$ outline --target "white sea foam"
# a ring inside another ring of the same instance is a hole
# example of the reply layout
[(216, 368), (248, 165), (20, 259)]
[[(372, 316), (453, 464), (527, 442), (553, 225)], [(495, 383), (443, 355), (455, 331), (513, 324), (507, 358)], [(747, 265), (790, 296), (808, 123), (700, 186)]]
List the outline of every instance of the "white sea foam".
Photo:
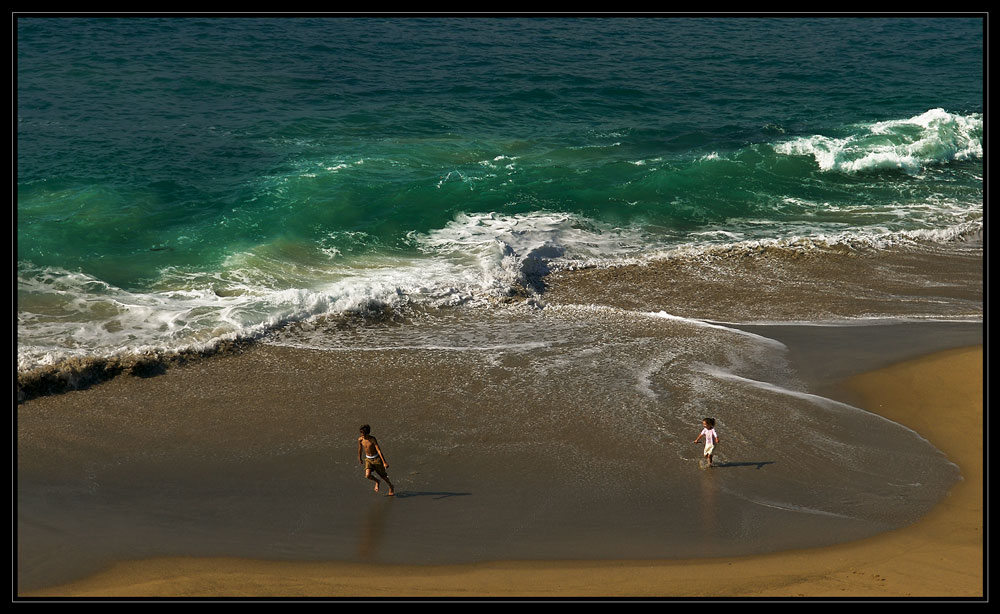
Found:
[(908, 119), (877, 122), (856, 127), (856, 133), (843, 137), (816, 135), (792, 139), (776, 144), (775, 151), (783, 155), (813, 156), (821, 170), (841, 172), (850, 174), (875, 170), (898, 169), (910, 174), (918, 174), (929, 166), (959, 160), (981, 158), (983, 154), (982, 134), (983, 118), (981, 114), (961, 115), (949, 113), (939, 108)]
[(28, 270), (18, 275), (19, 301), (23, 308), (18, 310), (18, 368), (22, 370), (48, 364), (73, 356), (109, 356), (188, 349), (202, 349), (218, 342), (261, 332), (277, 324), (281, 317), (280, 313), (269, 313), (266, 308), (252, 309), (253, 299), (244, 294), (219, 295), (210, 288), (181, 288), (152, 292), (130, 292), (83, 274), (47, 268), (39, 271)]
[(653, 317), (672, 320), (698, 326), (720, 330), (747, 337), (781, 350), (788, 349), (784, 344), (776, 340), (751, 332), (745, 331), (718, 323), (708, 321), (671, 315), (663, 311), (649, 314)]
[[(913, 242), (983, 239), (981, 218), (947, 227), (872, 234), (847, 233), (796, 238), (734, 241), (735, 233), (691, 236), (681, 244), (675, 238), (652, 238), (640, 227), (616, 227), (567, 213), (538, 212), (518, 215), (462, 214), (440, 229), (409, 236), (416, 254), (345, 253), (322, 244), (315, 246), (313, 255), (289, 260), (279, 244), (232, 255), (217, 272), (195, 272), (166, 269), (151, 291), (128, 291), (87, 275), (19, 264), (18, 365), (22, 370), (72, 356), (203, 348), (225, 340), (260, 335), (276, 327), (322, 315), (405, 308), (416, 304), (429, 306), (488, 305), (513, 295), (528, 296), (539, 291), (546, 273), (557, 270), (647, 262), (651, 259), (725, 257), (771, 247), (808, 251), (838, 245), (878, 249)], [(692, 326), (721, 326), (714, 323), (691, 321)]]
[[(718, 257), (729, 254), (749, 254), (763, 249), (774, 248), (795, 251), (810, 251), (843, 247), (850, 249), (869, 249), (876, 250), (922, 243), (948, 243), (983, 240), (984, 236), (982, 216), (963, 221), (970, 215), (966, 208), (954, 215), (954, 223), (933, 228), (892, 230), (875, 228), (864, 231), (851, 230), (826, 233), (808, 233), (809, 226), (803, 226), (797, 233), (794, 227), (789, 228), (788, 236), (757, 239), (745, 237), (747, 233), (732, 233), (732, 238), (744, 238), (736, 241), (718, 241), (719, 235), (714, 234), (697, 235), (704, 240), (671, 245), (658, 250), (650, 250), (647, 255), (650, 259)], [(774, 222), (761, 221), (766, 225)]]
[(523, 215), (479, 214), (461, 214), (445, 227), (426, 234), (412, 234), (412, 240), (425, 253), (456, 259), (475, 258), (482, 272), (484, 288), (504, 292), (513, 284), (531, 284), (533, 279), (548, 272), (553, 264), (581, 263), (618, 257), (625, 253), (639, 253), (643, 244), (641, 235), (635, 229), (623, 229), (600, 224), (572, 214), (537, 212)]
[(732, 495), (738, 496), (743, 499), (752, 503), (762, 506), (789, 512), (810, 514), (840, 518), (845, 518), (852, 519), (852, 517), (847, 515), (795, 504), (783, 502), (771, 501), (748, 496), (733, 492), (730, 488), (725, 491)]
[(907, 432), (919, 439), (926, 442), (924, 438), (912, 429), (883, 417), (852, 405), (814, 394), (791, 389), (768, 382), (750, 379), (714, 366), (704, 366), (702, 371), (712, 377), (723, 379), (767, 391), (773, 393), (790, 397), (808, 402), (810, 406), (831, 411), (863, 414), (871, 418), (890, 423)]

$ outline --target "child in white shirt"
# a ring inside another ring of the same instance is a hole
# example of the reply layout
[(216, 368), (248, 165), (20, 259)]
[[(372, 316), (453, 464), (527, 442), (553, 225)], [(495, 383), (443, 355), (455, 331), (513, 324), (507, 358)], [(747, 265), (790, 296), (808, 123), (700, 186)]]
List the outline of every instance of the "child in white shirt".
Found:
[(712, 418), (704, 418), (702, 423), (704, 427), (694, 443), (698, 443), (701, 438), (705, 436), (705, 444), (704, 455), (707, 460), (710, 467), (712, 466), (713, 453), (715, 445), (717, 444), (719, 439), (715, 430), (715, 420)]

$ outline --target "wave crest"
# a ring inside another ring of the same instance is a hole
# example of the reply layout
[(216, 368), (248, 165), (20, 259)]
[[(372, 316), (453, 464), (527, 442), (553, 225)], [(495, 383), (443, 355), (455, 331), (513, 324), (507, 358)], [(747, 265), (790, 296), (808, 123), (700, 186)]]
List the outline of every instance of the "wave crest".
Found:
[(884, 121), (858, 126), (856, 133), (843, 137), (833, 137), (818, 135), (797, 138), (779, 143), (775, 146), (776, 153), (792, 156), (812, 156), (821, 170), (851, 174), (870, 171), (889, 170), (901, 170), (909, 174), (918, 174), (929, 166), (956, 161), (981, 158), (983, 154), (982, 136), (983, 126), (982, 114), (959, 115), (937, 108), (908, 119)]

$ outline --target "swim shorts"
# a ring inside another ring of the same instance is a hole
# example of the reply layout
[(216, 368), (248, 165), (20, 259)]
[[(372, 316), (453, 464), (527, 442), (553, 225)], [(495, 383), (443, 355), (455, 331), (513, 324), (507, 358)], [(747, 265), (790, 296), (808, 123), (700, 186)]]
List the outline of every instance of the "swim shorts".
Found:
[(704, 455), (708, 455), (712, 454), (714, 449), (715, 445), (711, 443), (706, 443), (704, 451)]
[(384, 466), (379, 458), (371, 459), (365, 458), (365, 469), (376, 473), (385, 479), (387, 479), (387, 472)]

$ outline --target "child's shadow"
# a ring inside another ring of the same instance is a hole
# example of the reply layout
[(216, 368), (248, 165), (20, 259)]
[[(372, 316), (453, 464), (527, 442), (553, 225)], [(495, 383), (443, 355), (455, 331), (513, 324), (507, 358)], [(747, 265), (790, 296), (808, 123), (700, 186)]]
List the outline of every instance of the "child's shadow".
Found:
[(726, 462), (714, 463), (712, 467), (719, 468), (749, 466), (755, 466), (759, 470), (765, 465), (772, 464), (776, 461), (761, 461), (759, 462)]
[(403, 491), (395, 494), (395, 498), (405, 498), (423, 496), (429, 496), (435, 499), (442, 499), (451, 497), (472, 495), (471, 493), (463, 492), (437, 492), (415, 491)]

